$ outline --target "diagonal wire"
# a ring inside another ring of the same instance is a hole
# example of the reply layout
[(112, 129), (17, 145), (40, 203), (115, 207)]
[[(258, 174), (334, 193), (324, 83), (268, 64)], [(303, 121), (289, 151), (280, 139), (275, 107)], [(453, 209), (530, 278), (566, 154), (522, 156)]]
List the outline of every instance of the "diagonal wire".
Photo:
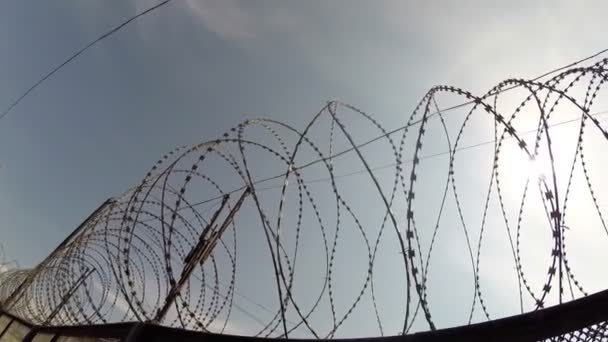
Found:
[[(494, 143), (494, 139), (485, 141), (457, 148), (455, 151), (461, 151), (475, 148)], [(335, 175), (333, 178), (337, 179), (355, 175), (367, 172), (367, 170), (363, 169), (339, 175)], [(417, 159), (421, 160), (433, 158), (449, 154), (451, 152), (449, 151), (438, 152), (438, 153), (421, 156)], [(572, 119), (558, 122), (548, 126), (549, 127), (555, 127), (571, 123), (576, 121), (580, 121), (580, 118)], [(255, 181), (254, 184), (257, 184), (277, 179), (284, 176), (285, 174), (269, 177)], [(191, 207), (196, 207), (222, 198), (220, 196), (216, 197), (192, 204)], [(318, 179), (304, 180), (303, 182), (307, 184), (329, 181), (331, 178), (316, 178)], [(396, 163), (389, 163), (377, 167), (371, 168), (372, 171), (384, 169), (389, 167), (396, 166)], [(256, 189), (258, 192), (281, 188), (284, 185), (279, 185), (275, 186), (270, 186)], [(350, 148), (327, 158), (328, 159), (334, 158), (353, 150), (353, 148)], [(298, 170), (312, 165), (323, 160), (324, 159), (318, 159), (314, 161), (297, 168)], [(596, 116), (608, 114), (608, 110), (589, 114), (591, 116)], [(379, 137), (357, 146), (359, 148), (379, 139), (381, 138)], [(525, 135), (537, 132), (537, 129), (525, 131), (521, 134)], [(241, 190), (244, 188), (240, 188), (227, 193), (230, 194)], [(381, 137), (395, 133), (398, 130), (394, 130)], [(413, 161), (413, 159), (401, 162), (405, 164)], [(397, 129), (402, 131), (406, 126)], [(455, 109), (454, 107), (451, 107), (446, 110)], [(505, 140), (512, 138), (510, 137), (506, 137)], [(445, 109), (441, 112), (444, 113)]]
[(76, 59), (87, 50), (101, 41), (112, 35), (135, 20), (167, 4), (173, 0), (165, 0), (129, 18), (117, 26), (113, 28), (85, 46), (83, 47), (63, 62), (54, 68), (37, 81), (15, 100), (11, 104), (8, 108), (4, 110), (0, 116), (0, 120), (7, 116), (16, 106), (34, 90), (64, 67)]
[[(392, 135), (403, 130), (421, 123), (423, 120), (422, 118), (392, 130), (385, 133), (360, 144), (344, 150), (324, 158), (319, 158), (301, 166), (294, 167), (294, 169), (300, 170), (327, 160), (331, 160), (338, 157), (371, 144), (381, 139)], [(597, 57), (607, 52), (608, 52), (608, 48), (564, 66), (553, 69), (531, 79), (532, 81), (536, 81), (555, 73), (569, 68)], [(440, 110), (443, 114), (475, 103), (473, 101), (468, 101)], [(253, 181), (252, 185), (255, 185), (284, 177), (286, 173), (276, 175)], [(516, 84), (511, 86), (499, 89), (489, 94), (493, 96), (523, 86), (520, 84)], [(197, 206), (222, 198), (219, 196), (193, 204), (192, 206)], [(427, 115), (427, 119), (435, 116), (439, 114), (439, 111), (434, 111)], [(246, 187), (241, 187), (226, 193), (228, 194), (232, 194), (242, 190)]]

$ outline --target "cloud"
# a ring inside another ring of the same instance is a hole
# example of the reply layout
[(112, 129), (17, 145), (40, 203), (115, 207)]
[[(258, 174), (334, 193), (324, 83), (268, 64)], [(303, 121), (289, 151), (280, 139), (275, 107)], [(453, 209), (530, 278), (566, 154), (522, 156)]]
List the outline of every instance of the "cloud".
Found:
[(241, 6), (237, 0), (210, 1), (188, 0), (185, 3), (189, 11), (199, 18), (202, 23), (209, 31), (213, 32), (222, 38), (233, 42), (244, 43), (256, 37), (256, 27), (254, 17)]

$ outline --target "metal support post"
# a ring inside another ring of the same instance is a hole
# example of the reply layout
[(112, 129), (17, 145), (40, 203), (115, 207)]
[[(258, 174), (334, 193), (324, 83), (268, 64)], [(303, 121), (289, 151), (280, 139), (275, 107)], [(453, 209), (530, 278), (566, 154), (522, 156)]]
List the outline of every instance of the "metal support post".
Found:
[(214, 214), (206, 227), (201, 234), (197, 243), (184, 259), (185, 264), (177, 283), (174, 282), (165, 300), (163, 307), (159, 309), (153, 323), (159, 324), (163, 320), (169, 309), (179, 294), (183, 286), (188, 280), (196, 265), (204, 263), (211, 253), (224, 232), (232, 222), (236, 213), (238, 212), (246, 196), (251, 192), (248, 187), (241, 195), (237, 202), (227, 215), (219, 229), (215, 230), (215, 222), (227, 203), (229, 195), (224, 196), (221, 206)]
[(84, 282), (95, 270), (94, 268), (88, 270), (80, 276), (78, 280), (72, 285), (70, 289), (63, 297), (60, 303), (56, 307), (49, 315), (42, 325), (46, 326), (52, 321), (67, 302), (74, 294), (77, 290)]
[(40, 269), (41, 269), (54, 257), (76, 236), (80, 233), (95, 216), (105, 208), (115, 202), (114, 198), (110, 198), (101, 205), (91, 214), (70, 234), (40, 263), (30, 271), (23, 281), (11, 294), (3, 303), (0, 303), (0, 307), (7, 312), (23, 295), (24, 291), (31, 283)]

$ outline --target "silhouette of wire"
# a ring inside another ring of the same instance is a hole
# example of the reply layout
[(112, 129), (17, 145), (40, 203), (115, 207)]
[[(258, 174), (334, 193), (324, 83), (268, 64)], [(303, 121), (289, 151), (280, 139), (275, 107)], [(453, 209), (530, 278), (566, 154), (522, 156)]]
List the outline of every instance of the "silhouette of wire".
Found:
[[(0, 271), (0, 306), (7, 311), (41, 325), (74, 325), (136, 321), (224, 334), (238, 324), (234, 309), (255, 320), (258, 326), (237, 329), (248, 335), (269, 338), (312, 336), (317, 339), (347, 337), (352, 329), (360, 336), (406, 333), (447, 326), (442, 313), (446, 294), (459, 300), (461, 324), (491, 319), (504, 312), (504, 297), (517, 304), (521, 313), (589, 295), (594, 289), (587, 270), (579, 267), (569, 249), (576, 241), (608, 237), (604, 206), (606, 190), (601, 171), (608, 130), (596, 108), (604, 104), (608, 58), (588, 66), (563, 69), (549, 78), (504, 80), (480, 96), (453, 86), (438, 86), (430, 89), (398, 130), (388, 130), (370, 114), (345, 103), (330, 101), (301, 129), (272, 119), (247, 119), (215, 139), (176, 148), (157, 160), (138, 184), (102, 206), (40, 264), (30, 270), (12, 269)], [(608, 334), (605, 321), (558, 337), (571, 341), (589, 340), (590, 335), (604, 337)], [(466, 104), (461, 115), (448, 118), (438, 105), (445, 97)], [(458, 275), (469, 283), (465, 293), (448, 285), (453, 264), (458, 262)], [(268, 312), (267, 317), (257, 316), (240, 305), (243, 298)], [(255, 300), (236, 292), (244, 283), (257, 290)], [(478, 142), (481, 129), (494, 133), (492, 139), (466, 145), (466, 137)], [(578, 129), (561, 134), (550, 128), (578, 122)], [(483, 146), (492, 147), (478, 151), (479, 159), (461, 152)], [(595, 232), (572, 234), (590, 221)], [(520, 89), (510, 97), (505, 97), (505, 89)], [(360, 145), (354, 137), (373, 136)], [(442, 152), (426, 154), (428, 144)], [(259, 186), (272, 179), (280, 185)], [(277, 176), (262, 178), (270, 170)], [(432, 163), (421, 162), (442, 155)], [(347, 178), (358, 173), (366, 177)], [(531, 121), (537, 129), (528, 130)], [(527, 170), (535, 165), (542, 170)], [(374, 172), (390, 168), (392, 172)]]

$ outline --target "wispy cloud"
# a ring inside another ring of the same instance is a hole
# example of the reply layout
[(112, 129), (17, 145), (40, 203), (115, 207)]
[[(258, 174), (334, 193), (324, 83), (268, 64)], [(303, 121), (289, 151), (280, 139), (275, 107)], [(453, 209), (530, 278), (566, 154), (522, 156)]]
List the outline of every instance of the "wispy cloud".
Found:
[(245, 10), (238, 1), (233, 0), (217, 1), (209, 1), (187, 0), (185, 3), (188, 9), (196, 16), (200, 18), (204, 26), (210, 31), (215, 33), (224, 39), (240, 43), (244, 43), (256, 36), (255, 20), (252, 15)]

